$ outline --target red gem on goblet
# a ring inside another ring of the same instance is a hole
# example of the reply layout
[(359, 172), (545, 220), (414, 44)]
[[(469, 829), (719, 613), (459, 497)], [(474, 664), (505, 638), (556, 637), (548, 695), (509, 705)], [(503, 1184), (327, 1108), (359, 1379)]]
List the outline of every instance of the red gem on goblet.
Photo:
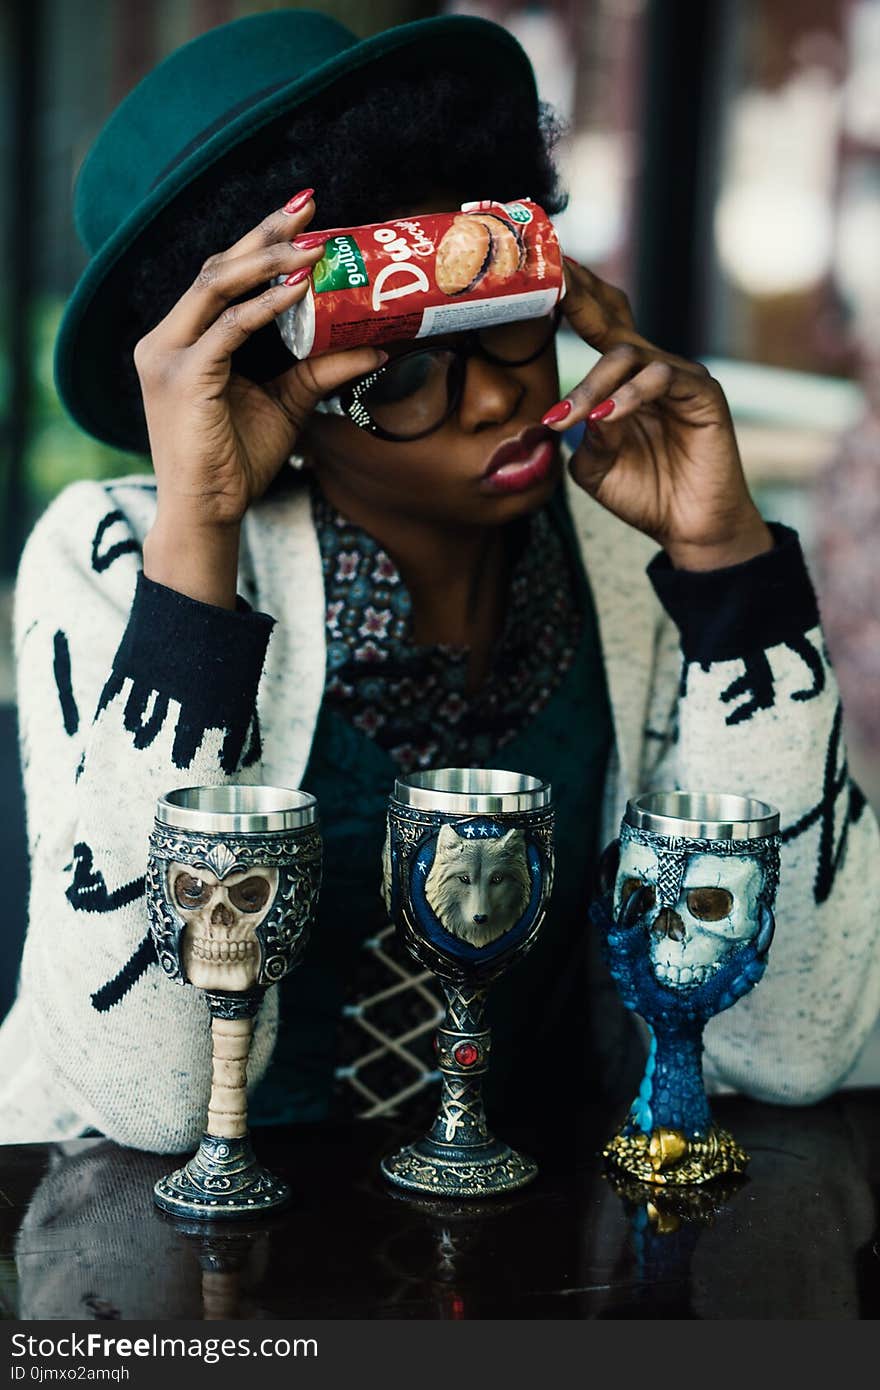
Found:
[(453, 1052), (454, 1059), (463, 1067), (471, 1067), (479, 1058), (479, 1052), (477, 1048), (473, 1043), (468, 1042), (464, 1042), (457, 1045)]

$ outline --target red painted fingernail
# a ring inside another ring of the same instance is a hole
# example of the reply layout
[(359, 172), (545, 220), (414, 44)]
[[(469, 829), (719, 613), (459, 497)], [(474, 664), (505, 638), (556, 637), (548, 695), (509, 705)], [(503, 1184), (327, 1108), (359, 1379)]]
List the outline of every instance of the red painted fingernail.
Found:
[(329, 236), (325, 233), (308, 233), (294, 239), (292, 245), (296, 248), (302, 250), (309, 250), (325, 244)]
[(581, 268), (579, 263), (572, 257), (564, 253), (564, 260), (573, 266), (579, 269)]
[(562, 421), (569, 415), (572, 409), (572, 405), (570, 401), (564, 400), (551, 408), (542, 418), (542, 424), (549, 425), (553, 425)]
[(589, 414), (587, 419), (591, 422), (600, 421), (608, 417), (615, 409), (615, 401), (610, 398), (598, 404)]
[(306, 188), (294, 195), (284, 206), (282, 211), (288, 214), (294, 213), (300, 210), (308, 203), (314, 192), (314, 188)]
[(303, 267), (293, 273), (285, 279), (284, 284), (287, 286), (293, 286), (301, 283), (308, 278), (311, 272), (311, 267)]

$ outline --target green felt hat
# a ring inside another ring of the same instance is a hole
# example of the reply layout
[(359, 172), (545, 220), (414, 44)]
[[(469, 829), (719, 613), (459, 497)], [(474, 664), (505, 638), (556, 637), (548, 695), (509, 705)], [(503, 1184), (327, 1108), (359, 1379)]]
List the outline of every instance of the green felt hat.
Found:
[(489, 91), (501, 87), (515, 90), (538, 112), (532, 67), (518, 42), (499, 25), (474, 17), (445, 16), (397, 26), (362, 41), (336, 20), (314, 11), (283, 9), (249, 16), (210, 30), (173, 52), (133, 89), (107, 121), (82, 164), (73, 194), (76, 230), (91, 258), (66, 307), (56, 343), (55, 378), (60, 398), (77, 423), (95, 437), (128, 451), (146, 448), (143, 418), (137, 420), (112, 387), (115, 360), (126, 342), (125, 271), (154, 220), (185, 188), (267, 124), (343, 83), (348, 74), (372, 69), (435, 73), (439, 70), (469, 73)]

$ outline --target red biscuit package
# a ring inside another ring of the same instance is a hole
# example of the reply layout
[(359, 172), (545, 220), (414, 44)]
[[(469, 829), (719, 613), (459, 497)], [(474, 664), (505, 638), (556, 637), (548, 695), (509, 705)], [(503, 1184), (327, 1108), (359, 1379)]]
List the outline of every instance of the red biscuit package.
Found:
[(465, 203), (459, 212), (428, 214), (329, 232), (323, 259), (315, 265), (306, 297), (277, 318), (284, 342), (298, 359), (376, 342), (419, 338), (547, 315), (565, 293), (562, 256), (556, 233), (546, 213), (529, 199), (502, 204), (492, 201)]

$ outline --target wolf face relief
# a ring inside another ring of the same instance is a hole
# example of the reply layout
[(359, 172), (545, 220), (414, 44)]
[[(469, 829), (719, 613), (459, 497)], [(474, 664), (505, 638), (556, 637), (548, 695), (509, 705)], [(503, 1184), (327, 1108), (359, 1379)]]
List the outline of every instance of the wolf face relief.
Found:
[(531, 896), (531, 885), (524, 830), (513, 828), (499, 838), (465, 838), (457, 834), (453, 825), (445, 824), (440, 827), (434, 860), (425, 882), (426, 900), (443, 927), (457, 938), (477, 947), (487, 946), (508, 931), (523, 914)]
[(221, 880), (206, 867), (173, 862), (168, 869), (169, 896), (185, 926), (181, 942), (181, 962), (187, 981), (198, 988), (239, 992), (251, 988), (256, 982), (261, 963), (260, 946), (255, 930), (271, 910), (278, 887), (279, 874), (276, 868), (251, 868), (229, 873)]

